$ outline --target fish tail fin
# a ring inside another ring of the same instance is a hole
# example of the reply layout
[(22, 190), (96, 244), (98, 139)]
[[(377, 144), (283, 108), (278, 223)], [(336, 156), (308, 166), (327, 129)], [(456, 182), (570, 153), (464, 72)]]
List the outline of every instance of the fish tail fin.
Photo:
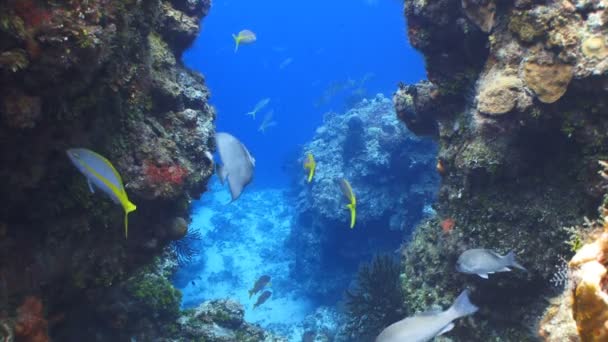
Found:
[(465, 289), (456, 299), (450, 309), (457, 317), (461, 317), (469, 315), (475, 313), (479, 308), (470, 302), (469, 295), (469, 291)]
[(252, 116), (253, 119), (255, 119), (256, 112), (254, 111), (249, 111), (251, 112), (247, 112), (246, 115), (248, 115)]
[(307, 181), (309, 183), (311, 182), (314, 175), (314, 167), (311, 165), (308, 166), (309, 169), (309, 173)]
[(350, 227), (351, 229), (354, 228), (355, 223), (356, 219), (356, 207), (351, 203), (352, 204), (348, 204), (347, 207), (350, 211), (351, 217)]
[(128, 200), (125, 206), (125, 210), (127, 214), (136, 210), (136, 205), (129, 201)]
[(253, 290), (248, 290), (249, 296), (249, 298), (250, 300), (253, 294)]
[(124, 208), (125, 212), (124, 220), (125, 230), (125, 239), (129, 238), (128, 237), (128, 214), (136, 210), (136, 206), (131, 202), (127, 200)]
[(517, 268), (524, 271), (528, 272), (528, 270), (526, 268), (516, 261), (514, 252), (512, 251), (511, 251), (505, 256), (506, 262), (507, 260), (507, 265)]
[(239, 45), (240, 41), (239, 37), (237, 35), (233, 34), (232, 35), (232, 36), (235, 42), (235, 48), (234, 52), (236, 53), (238, 50)]

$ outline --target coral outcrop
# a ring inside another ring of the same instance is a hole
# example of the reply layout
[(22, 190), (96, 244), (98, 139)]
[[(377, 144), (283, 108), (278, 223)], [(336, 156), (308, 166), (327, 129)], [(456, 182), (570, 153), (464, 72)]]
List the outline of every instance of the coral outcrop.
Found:
[[(287, 342), (287, 339), (279, 337), (264, 331), (257, 326), (248, 324), (244, 320), (244, 310), (242, 305), (236, 302), (229, 300), (214, 300), (200, 304), (197, 308), (187, 311), (179, 320), (178, 328), (179, 328), (178, 338), (185, 341), (192, 341), (201, 338), (206, 341), (230, 342), (234, 341), (245, 342)], [(165, 341), (172, 341), (175, 339), (169, 339)]]
[[(424, 215), (425, 207), (433, 201), (438, 178), (435, 168), (435, 150), (432, 142), (414, 136), (402, 127), (396, 118), (390, 100), (378, 94), (374, 99), (365, 100), (344, 114), (328, 113), (322, 126), (318, 128), (314, 137), (303, 149), (302, 158), (309, 152), (313, 154), (317, 164), (315, 176), (311, 183), (306, 183), (305, 170), (297, 170), (302, 176), (298, 179), (296, 208), (297, 216), (289, 243), (295, 251), (296, 261), (292, 270), (293, 276), (312, 293), (326, 300), (334, 300), (340, 298), (360, 263), (370, 261), (374, 251), (383, 250), (393, 252), (398, 246), (397, 241), (410, 232), (412, 228)], [(338, 183), (341, 177), (350, 182), (357, 200), (357, 220), (354, 229), (349, 228), (350, 217)]]
[[(49, 320), (50, 338), (54, 340), (72, 340), (86, 330), (88, 340), (94, 335), (127, 340), (132, 331), (122, 328), (121, 316), (107, 317), (103, 312), (117, 312), (90, 309), (121, 305), (114, 296), (139, 267), (148, 263), (173, 239), (183, 236), (174, 232), (174, 221), (189, 221), (188, 207), (190, 199), (201, 195), (213, 170), (211, 159), (214, 111), (208, 104), (209, 93), (202, 76), (183, 67), (178, 58), (198, 33), (200, 20), (211, 4), (206, 0), (126, 1), (103, 0), (77, 1), (1, 0), (0, 5), (0, 87), (5, 90), (0, 96), (0, 174), (3, 180), (0, 190), (0, 310), (8, 315), (1, 325), (19, 332), (19, 327), (12, 324), (20, 313), (16, 308), (26, 294), (36, 293), (48, 317), (64, 317), (60, 320)], [(130, 217), (129, 240), (122, 233), (122, 210), (100, 191), (91, 195), (84, 178), (71, 164), (65, 153), (70, 147), (87, 147), (107, 157), (122, 176), (128, 195), (138, 208)], [(177, 303), (169, 282), (132, 287), (135, 297), (156, 290), (173, 298), (149, 308), (149, 316)]]
[[(604, 199), (604, 205), (600, 207), (600, 219), (593, 222), (587, 221), (582, 243), (589, 242), (581, 246), (567, 265), (567, 275), (564, 293), (553, 301), (546, 311), (539, 328), (539, 334), (546, 341), (550, 342), (563, 341), (565, 337), (571, 337), (571, 340), (579, 340), (583, 342), (596, 342), (608, 340), (608, 294), (606, 290), (606, 282), (608, 278), (608, 210), (606, 206), (608, 195)], [(608, 163), (602, 162), (604, 168), (602, 172), (604, 176), (608, 170)]]
[[(406, 0), (405, 6), (410, 42), (424, 54), (427, 64), (428, 80), (414, 85), (401, 85), (393, 98), (398, 116), (415, 134), (433, 136), (439, 143), (439, 158), (443, 175), (436, 206), (437, 217), (418, 225), (412, 241), (403, 250), (403, 286), (408, 309), (415, 312), (435, 302), (445, 306), (464, 286), (473, 289), (473, 301), (482, 308), (475, 316), (460, 323), (449, 335), (455, 341), (531, 341), (536, 339), (537, 324), (548, 303), (542, 298), (552, 294), (550, 282), (560, 258), (569, 258), (573, 253), (572, 228), (584, 216), (591, 216), (602, 194), (600, 178), (595, 171), (595, 162), (608, 154), (608, 103), (606, 99), (608, 72), (604, 49), (608, 35), (608, 13), (604, 1), (513, 2), (483, 1), (424, 1)], [(500, 252), (515, 251), (522, 263), (531, 271), (527, 274), (503, 273), (486, 282), (454, 272), (454, 261), (463, 250), (476, 247), (496, 249)], [(454, 223), (451, 229), (445, 230), (446, 219)]]

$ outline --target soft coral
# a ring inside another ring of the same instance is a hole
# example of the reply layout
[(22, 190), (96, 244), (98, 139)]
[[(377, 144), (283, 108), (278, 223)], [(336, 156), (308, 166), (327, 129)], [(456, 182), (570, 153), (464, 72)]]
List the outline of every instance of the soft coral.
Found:
[(37, 28), (44, 24), (48, 24), (51, 18), (51, 11), (45, 9), (41, 7), (33, 0), (20, 0), (15, 2), (14, 7), (15, 12), (24, 22), (29, 28)]
[(14, 330), (17, 341), (30, 342), (49, 342), (48, 331), (48, 323), (43, 314), (43, 305), (39, 297), (28, 296), (17, 310), (17, 319)]
[(188, 170), (184, 167), (177, 165), (166, 165), (156, 166), (153, 162), (147, 161), (144, 165), (144, 171), (147, 178), (149, 182), (157, 184), (162, 183), (168, 183), (177, 185), (181, 185), (188, 174)]

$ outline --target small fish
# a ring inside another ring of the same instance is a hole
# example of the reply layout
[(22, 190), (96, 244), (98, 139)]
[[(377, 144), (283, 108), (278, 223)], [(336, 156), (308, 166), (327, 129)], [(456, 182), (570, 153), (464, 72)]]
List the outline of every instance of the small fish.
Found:
[(266, 286), (270, 284), (271, 277), (267, 275), (262, 275), (264, 276), (259, 277), (257, 281), (255, 283), (252, 289), (248, 291), (249, 293), (249, 298), (253, 297), (252, 296), (260, 291)]
[(354, 194), (351, 186), (349, 182), (345, 179), (340, 179), (339, 183), (342, 191), (345, 196), (349, 202), (346, 206), (350, 211), (351, 215), (351, 219), (350, 228), (354, 228), (355, 223), (356, 219), (356, 198)]
[(94, 193), (94, 186), (109, 196), (116, 204), (120, 204), (123, 208), (125, 212), (124, 220), (125, 230), (125, 238), (128, 238), (128, 214), (136, 209), (135, 205), (129, 201), (121, 177), (112, 164), (104, 157), (93, 151), (83, 148), (74, 148), (66, 150), (66, 152), (71, 161), (84, 176), (86, 177), (90, 191)]
[(278, 125), (276, 121), (272, 120), (274, 114), (274, 110), (271, 109), (266, 113), (264, 118), (261, 124), (258, 129), (259, 132), (265, 133), (268, 128)]
[(316, 167), (316, 163), (312, 153), (309, 152), (303, 165), (304, 169), (309, 171), (307, 181), (309, 184), (312, 180), (315, 172)]
[(464, 252), (459, 256), (456, 267), (457, 270), (462, 273), (472, 274), (476, 274), (484, 279), (488, 279), (488, 274), (492, 274), (496, 272), (507, 272), (512, 270), (508, 267), (514, 267), (522, 270), (527, 271), (524, 267), (515, 260), (515, 256), (512, 251), (507, 254), (508, 255), (502, 256), (492, 250), (484, 249), (471, 249)]
[(234, 52), (236, 53), (240, 44), (242, 43), (245, 44), (250, 44), (256, 41), (258, 39), (257, 38), (254, 32), (250, 31), (251, 30), (244, 29), (239, 32), (238, 35), (232, 34), (232, 36), (235, 41), (235, 48)]
[(391, 325), (384, 329), (375, 340), (375, 342), (424, 342), (429, 341), (435, 337), (451, 330), (454, 326), (453, 320), (475, 313), (479, 308), (471, 303), (468, 296), (468, 290), (464, 290), (458, 297), (450, 308), (444, 311), (433, 311), (415, 316), (406, 318)]
[(232, 201), (235, 201), (241, 194), (244, 188), (250, 183), (253, 178), (253, 174), (255, 165), (255, 160), (250, 154), (246, 147), (238, 140), (233, 136), (227, 133), (218, 132), (215, 137), (218, 152), (222, 161), (223, 165), (217, 167), (217, 172), (223, 185), (227, 178), (232, 197)]
[(282, 70), (288, 66), (293, 62), (293, 58), (289, 57), (290, 58), (286, 58), (279, 66), (279, 69)]
[(269, 299), (272, 294), (270, 291), (266, 290), (259, 296), (256, 302), (253, 307), (253, 309), (254, 309), (261, 305)]
[(248, 115), (252, 116), (253, 119), (255, 119), (255, 115), (269, 103), (270, 103), (271, 99), (269, 98), (263, 98), (265, 99), (261, 99), (255, 106), (253, 110), (245, 114)]

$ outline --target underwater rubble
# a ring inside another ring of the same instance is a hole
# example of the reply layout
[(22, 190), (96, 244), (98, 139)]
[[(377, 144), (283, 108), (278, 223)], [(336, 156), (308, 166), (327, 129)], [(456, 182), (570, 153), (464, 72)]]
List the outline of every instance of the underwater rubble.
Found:
[[(328, 113), (312, 140), (304, 146), (303, 154), (312, 153), (318, 166), (311, 183), (307, 183), (303, 175), (295, 186), (298, 192), (295, 204), (297, 215), (288, 244), (294, 251), (296, 258), (291, 273), (306, 290), (319, 300), (331, 302), (341, 298), (361, 262), (368, 262), (374, 253), (382, 250), (392, 252), (399, 247), (398, 243), (425, 214), (434, 199), (438, 178), (435, 172), (435, 151), (432, 142), (418, 138), (410, 133), (396, 120), (391, 101), (380, 94), (374, 98), (364, 100), (345, 113)], [(358, 200), (357, 221), (353, 229), (349, 228), (349, 214), (345, 207), (338, 183), (339, 178), (348, 179)]]
[[(403, 251), (402, 284), (408, 309), (412, 314), (436, 304), (448, 305), (465, 286), (472, 290), (472, 301), (481, 308), (475, 315), (460, 322), (449, 334), (451, 341), (538, 341), (538, 326), (546, 307), (561, 304), (559, 299), (546, 300), (556, 293), (550, 281), (558, 271), (555, 266), (580, 250), (583, 231), (578, 225), (583, 217), (592, 217), (604, 193), (596, 163), (608, 155), (608, 110), (606, 96), (608, 89), (608, 8), (605, 1), (516, 1), (510, 2), (462, 0), (419, 1), (405, 0), (405, 7), (410, 43), (423, 53), (427, 64), (428, 81), (400, 86), (393, 98), (398, 117), (416, 134), (433, 137), (439, 144), (437, 169), (442, 178), (437, 202), (434, 206), (438, 216), (420, 223), (412, 240)], [(455, 273), (454, 266), (459, 254), (468, 248), (492, 248), (504, 254), (512, 249), (530, 273), (501, 273), (488, 280)], [(576, 333), (557, 335), (556, 341), (578, 340)], [(586, 337), (578, 324), (582, 341), (602, 341), (604, 336)], [(563, 320), (565, 329), (575, 326)]]
[(205, 302), (193, 309), (185, 311), (183, 316), (178, 319), (178, 333), (172, 339), (162, 340), (167, 342), (174, 341), (193, 341), (198, 340), (224, 342), (239, 341), (248, 342), (287, 342), (287, 339), (269, 333), (254, 325), (247, 324), (244, 320), (244, 311), (243, 307), (240, 303), (230, 300), (214, 300)]

